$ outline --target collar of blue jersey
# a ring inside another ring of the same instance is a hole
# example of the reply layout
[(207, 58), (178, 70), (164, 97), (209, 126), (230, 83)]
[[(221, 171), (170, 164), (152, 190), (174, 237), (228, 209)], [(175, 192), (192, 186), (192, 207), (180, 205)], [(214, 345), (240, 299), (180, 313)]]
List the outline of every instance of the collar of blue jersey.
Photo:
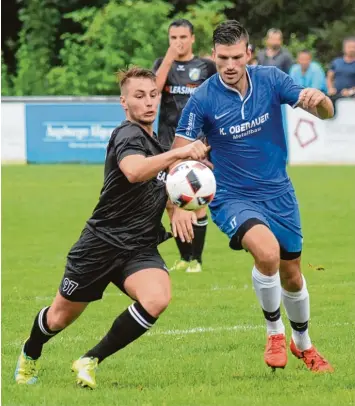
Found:
[(244, 112), (244, 106), (251, 96), (253, 91), (253, 84), (251, 80), (249, 72), (248, 67), (246, 67), (246, 71), (247, 77), (249, 84), (249, 93), (247, 90), (247, 94), (245, 98), (243, 100), (243, 97), (240, 92), (236, 89), (230, 86), (229, 86), (224, 82), (219, 74), (218, 75), (220, 83), (227, 89), (234, 92), (238, 94), (242, 103), (242, 108), (241, 110), (242, 118), (245, 119)]

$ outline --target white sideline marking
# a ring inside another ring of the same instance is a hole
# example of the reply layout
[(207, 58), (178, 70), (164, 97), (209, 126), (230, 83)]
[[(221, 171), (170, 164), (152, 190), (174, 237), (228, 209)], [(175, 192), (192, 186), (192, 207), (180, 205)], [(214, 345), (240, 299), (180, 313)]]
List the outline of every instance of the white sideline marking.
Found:
[(198, 327), (190, 329), (181, 330), (151, 331), (146, 334), (151, 336), (158, 335), (184, 335), (202, 333), (211, 333), (223, 331), (246, 331), (260, 329), (266, 329), (265, 325), (236, 325), (234, 326), (230, 326), (222, 327), (224, 326), (216, 327)]
[[(212, 333), (224, 331), (249, 331), (253, 330), (266, 329), (266, 327), (263, 323), (263, 325), (239, 325), (229, 326), (207, 327), (197, 327), (189, 329), (178, 330), (152, 331), (147, 332), (146, 336), (154, 336), (165, 335), (182, 336), (192, 334), (197, 334)], [(101, 340), (102, 336), (97, 336), (93, 337), (89, 336), (79, 336), (65, 337), (59, 336), (54, 342), (60, 341), (63, 342), (78, 342), (90, 340), (94, 339), (97, 340)], [(351, 326), (355, 326), (355, 320), (354, 322), (334, 323), (324, 323), (322, 324), (314, 323), (313, 326), (322, 327), (336, 327)], [(23, 344), (23, 340), (16, 340), (9, 343), (4, 346), (21, 347)]]

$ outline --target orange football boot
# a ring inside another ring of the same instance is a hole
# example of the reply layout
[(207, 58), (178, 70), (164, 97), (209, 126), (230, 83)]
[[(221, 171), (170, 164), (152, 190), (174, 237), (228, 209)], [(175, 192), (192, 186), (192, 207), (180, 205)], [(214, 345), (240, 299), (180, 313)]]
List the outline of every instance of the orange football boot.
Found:
[(268, 336), (268, 340), (264, 354), (265, 363), (273, 369), (278, 368), (285, 368), (287, 361), (287, 351), (286, 338), (284, 334), (277, 334)]
[(319, 353), (317, 349), (313, 346), (309, 349), (304, 351), (298, 350), (292, 338), (290, 345), (290, 349), (293, 355), (298, 358), (302, 359), (308, 369), (313, 372), (334, 372), (333, 368), (327, 360)]

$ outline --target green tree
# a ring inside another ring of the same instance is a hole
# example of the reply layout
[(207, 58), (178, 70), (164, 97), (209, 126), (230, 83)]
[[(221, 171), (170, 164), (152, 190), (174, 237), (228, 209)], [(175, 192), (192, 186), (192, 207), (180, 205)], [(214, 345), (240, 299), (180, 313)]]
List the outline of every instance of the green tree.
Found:
[(153, 2), (124, 0), (119, 2), (113, 0), (101, 9), (87, 8), (71, 13), (65, 16), (82, 25), (83, 34), (67, 34), (63, 36), (64, 46), (60, 52), (62, 66), (53, 68), (47, 76), (50, 94), (57, 94), (88, 95), (93, 94), (118, 94), (118, 90), (114, 73), (120, 69), (133, 65), (151, 67), (153, 60), (165, 51), (167, 44), (167, 38), (166, 31), (168, 23), (168, 17), (172, 10), (171, 6), (162, 0), (158, 0)]
[(25, 7), (20, 10), (20, 19), (22, 22), (22, 28), (19, 34), (19, 48), (16, 54), (17, 64), (17, 74), (14, 80), (14, 90), (16, 95), (42, 95), (47, 94), (47, 85), (45, 79), (52, 63), (56, 31), (56, 27), (60, 20), (60, 14), (56, 6), (55, 1), (47, 0), (25, 0)]
[(1, 95), (4, 96), (8, 96), (12, 95), (11, 83), (11, 79), (9, 75), (7, 66), (4, 61), (3, 57), (3, 53), (1, 53)]
[(233, 3), (229, 1), (212, 1), (208, 2), (199, 0), (197, 4), (188, 6), (186, 12), (177, 14), (174, 18), (184, 18), (190, 20), (194, 26), (196, 39), (194, 47), (196, 53), (200, 55), (209, 54), (211, 53), (212, 43), (212, 34), (217, 25), (226, 19), (224, 12), (227, 8), (233, 7)]

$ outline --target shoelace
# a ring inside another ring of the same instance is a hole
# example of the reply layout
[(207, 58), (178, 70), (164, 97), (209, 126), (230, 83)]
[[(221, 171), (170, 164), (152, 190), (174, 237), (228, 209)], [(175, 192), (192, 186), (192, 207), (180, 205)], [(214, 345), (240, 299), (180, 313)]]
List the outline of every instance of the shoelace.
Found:
[(26, 376), (30, 376), (36, 373), (36, 361), (34, 360), (27, 360), (26, 365), (24, 369), (24, 373)]
[(271, 351), (272, 354), (278, 353), (280, 348), (280, 347), (278, 344), (283, 342), (284, 340), (283, 336), (277, 335), (275, 335), (270, 337), (271, 341), (271, 344), (268, 350)]
[(91, 371), (92, 370), (96, 370), (97, 366), (97, 363), (94, 361), (96, 360), (90, 359), (85, 365), (86, 368)]
[(328, 365), (325, 359), (316, 351), (314, 350), (312, 353), (304, 355), (305, 360), (306, 364), (310, 366), (310, 367), (314, 367), (315, 365), (320, 366)]

